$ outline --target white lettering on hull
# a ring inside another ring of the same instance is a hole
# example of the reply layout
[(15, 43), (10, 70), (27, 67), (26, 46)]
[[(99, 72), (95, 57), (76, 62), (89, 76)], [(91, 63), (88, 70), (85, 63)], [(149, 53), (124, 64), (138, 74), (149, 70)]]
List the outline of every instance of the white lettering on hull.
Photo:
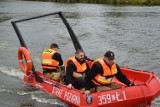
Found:
[(53, 88), (52, 93), (59, 97), (62, 97), (63, 90), (58, 89), (60, 88), (54, 87)]
[(69, 92), (65, 92), (64, 96), (64, 100), (65, 99), (68, 101), (78, 105), (80, 104), (80, 97), (73, 94)]
[(117, 101), (118, 102), (126, 100), (126, 95), (125, 91), (122, 91), (122, 93), (119, 93), (117, 92), (113, 94), (109, 94), (98, 96), (99, 101), (99, 105), (110, 103), (114, 102), (112, 101)]
[(64, 99), (67, 101), (68, 101), (77, 105), (80, 105), (80, 97), (76, 95), (71, 93), (58, 88), (59, 87), (53, 87), (52, 91), (52, 95), (53, 93), (54, 95)]

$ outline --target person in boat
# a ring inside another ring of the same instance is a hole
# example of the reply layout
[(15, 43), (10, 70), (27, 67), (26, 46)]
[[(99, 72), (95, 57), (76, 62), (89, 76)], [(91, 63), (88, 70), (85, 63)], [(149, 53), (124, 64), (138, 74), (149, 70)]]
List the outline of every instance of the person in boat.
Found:
[(75, 56), (70, 57), (72, 58), (67, 59), (65, 63), (66, 71), (65, 84), (66, 84), (68, 88), (73, 89), (71, 88), (82, 89), (85, 87), (85, 76), (90, 70), (89, 66), (86, 62), (84, 58), (85, 58), (85, 54), (84, 54), (83, 50), (79, 50), (81, 49), (77, 50), (75, 53)]
[(50, 48), (43, 51), (42, 56), (42, 65), (43, 73), (45, 77), (45, 78), (50, 79), (57, 80), (57, 82), (60, 78), (60, 73), (58, 71), (58, 66), (62, 66), (63, 65), (63, 61), (60, 53), (58, 53), (58, 49), (59, 49), (58, 45), (56, 43), (52, 43), (50, 46)]
[(112, 80), (114, 76), (120, 81), (128, 86), (131, 86), (135, 84), (132, 84), (128, 78), (124, 75), (120, 69), (119, 65), (115, 63), (114, 58), (115, 60), (115, 56), (113, 52), (111, 51), (107, 51), (104, 55), (104, 57), (102, 57), (94, 61), (91, 68), (91, 71), (87, 74), (85, 80), (86, 78), (85, 93), (86, 95), (91, 94), (89, 93), (94, 92), (98, 90), (104, 91), (102, 90), (109, 90), (121, 88), (121, 86), (112, 82)]

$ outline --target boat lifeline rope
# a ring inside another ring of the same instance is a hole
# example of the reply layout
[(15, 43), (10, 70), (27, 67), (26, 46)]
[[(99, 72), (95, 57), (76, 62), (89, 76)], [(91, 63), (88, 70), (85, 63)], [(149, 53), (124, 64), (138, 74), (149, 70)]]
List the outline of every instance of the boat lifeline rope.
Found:
[(145, 100), (145, 106), (149, 105), (147, 103), (146, 95), (145, 97), (144, 91), (142, 87), (142, 85), (140, 85), (142, 92), (143, 95)]

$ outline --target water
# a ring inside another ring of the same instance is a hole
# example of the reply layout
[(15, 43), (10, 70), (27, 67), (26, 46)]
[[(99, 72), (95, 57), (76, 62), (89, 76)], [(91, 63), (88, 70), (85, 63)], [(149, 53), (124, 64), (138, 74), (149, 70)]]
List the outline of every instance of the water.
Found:
[[(52, 12), (61, 11), (65, 14), (67, 18), (79, 40), (87, 56), (93, 59), (101, 57), (107, 50), (111, 50), (115, 52), (116, 58), (116, 62), (121, 66), (125, 65), (131, 68), (136, 69), (143, 69), (149, 71), (154, 71), (160, 78), (159, 68), (160, 70), (160, 41), (159, 43), (160, 38), (159, 33), (160, 35), (160, 7), (156, 6), (150, 7), (126, 6), (122, 7), (120, 6), (116, 6), (93, 4), (66, 4), (46, 2), (18, 1), (14, 0), (1, 0), (0, 3), (0, 107), (18, 107), (23, 104), (32, 104), (36, 107), (67, 107), (68, 105), (40, 90), (38, 90), (23, 83), (23, 74), (19, 68), (17, 57), (17, 50), (20, 45), (12, 26), (10, 22), (14, 20), (20, 19), (37, 15), (44, 14)], [(27, 22), (25, 22), (18, 24), (19, 27), (25, 40), (33, 59), (35, 66), (36, 70), (41, 70), (40, 64), (42, 51), (46, 48), (53, 42), (58, 42), (64, 61), (69, 57), (71, 57), (74, 53), (74, 48), (70, 38), (67, 31), (62, 23), (58, 18), (54, 17), (49, 17)], [(153, 107), (159, 107), (160, 103), (160, 98), (157, 98), (153, 103)]]

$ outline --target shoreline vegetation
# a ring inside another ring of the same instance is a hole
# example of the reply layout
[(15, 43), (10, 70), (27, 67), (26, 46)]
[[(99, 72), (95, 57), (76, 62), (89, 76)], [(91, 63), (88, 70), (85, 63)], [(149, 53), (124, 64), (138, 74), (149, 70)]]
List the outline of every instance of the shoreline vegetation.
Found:
[(28, 0), (31, 1), (41, 1), (52, 2), (67, 3), (88, 3), (103, 4), (118, 5), (144, 5), (149, 6), (156, 5), (160, 5), (160, 0)]

